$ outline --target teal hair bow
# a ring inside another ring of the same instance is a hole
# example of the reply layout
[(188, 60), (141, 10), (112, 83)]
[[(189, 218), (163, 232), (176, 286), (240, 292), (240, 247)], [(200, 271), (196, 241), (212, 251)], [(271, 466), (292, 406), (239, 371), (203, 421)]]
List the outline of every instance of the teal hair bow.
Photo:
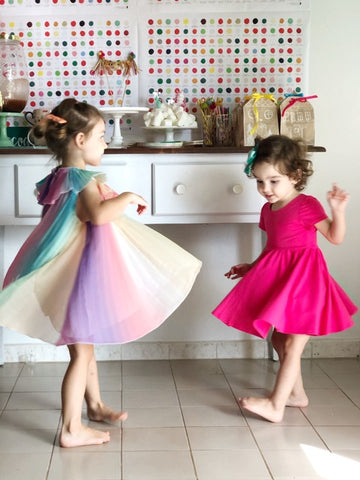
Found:
[(258, 150), (258, 146), (256, 145), (249, 151), (246, 164), (244, 170), (245, 174), (249, 177), (251, 176), (252, 167), (254, 162), (257, 155)]

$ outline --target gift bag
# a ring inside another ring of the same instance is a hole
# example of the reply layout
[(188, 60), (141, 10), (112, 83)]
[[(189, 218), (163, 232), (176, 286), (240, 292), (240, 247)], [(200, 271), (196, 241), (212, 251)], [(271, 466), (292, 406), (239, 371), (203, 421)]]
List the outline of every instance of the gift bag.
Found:
[(233, 138), (234, 144), (236, 147), (240, 147), (244, 145), (244, 140), (243, 117), (243, 105), (244, 104), (240, 103), (234, 108), (233, 113)]
[(278, 113), (278, 109), (276, 99), (271, 95), (254, 93), (249, 101), (244, 105), (243, 110), (244, 142), (244, 146), (252, 146), (256, 143), (254, 141), (256, 137), (265, 138), (271, 135), (275, 135), (279, 134)]
[(290, 95), (280, 104), (280, 133), (294, 139), (301, 139), (308, 145), (315, 145), (315, 130), (314, 111), (312, 106), (308, 100), (310, 99), (317, 98), (317, 95), (306, 97), (294, 95)]

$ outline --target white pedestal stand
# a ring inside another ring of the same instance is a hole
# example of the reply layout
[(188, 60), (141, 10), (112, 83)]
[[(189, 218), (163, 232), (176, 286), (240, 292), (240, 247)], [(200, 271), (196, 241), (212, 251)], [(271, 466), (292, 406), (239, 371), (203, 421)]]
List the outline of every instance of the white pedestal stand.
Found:
[(105, 115), (108, 115), (112, 117), (114, 121), (114, 130), (109, 147), (124, 147), (123, 141), (123, 137), (121, 133), (120, 122), (121, 118), (126, 114), (133, 114), (142, 112), (146, 112), (150, 109), (146, 107), (106, 107), (98, 109)]

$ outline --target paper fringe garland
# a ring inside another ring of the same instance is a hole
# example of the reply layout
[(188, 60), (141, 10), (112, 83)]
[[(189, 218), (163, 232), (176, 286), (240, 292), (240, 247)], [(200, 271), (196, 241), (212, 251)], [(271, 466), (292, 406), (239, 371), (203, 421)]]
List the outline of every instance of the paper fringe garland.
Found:
[(99, 75), (108, 74), (110, 75), (119, 70), (122, 70), (122, 73), (127, 77), (132, 74), (137, 75), (140, 71), (135, 61), (135, 54), (132, 52), (130, 52), (126, 60), (121, 60), (111, 61), (106, 59), (103, 51), (99, 51), (98, 56), (98, 60), (94, 68), (91, 72), (93, 74), (98, 73)]

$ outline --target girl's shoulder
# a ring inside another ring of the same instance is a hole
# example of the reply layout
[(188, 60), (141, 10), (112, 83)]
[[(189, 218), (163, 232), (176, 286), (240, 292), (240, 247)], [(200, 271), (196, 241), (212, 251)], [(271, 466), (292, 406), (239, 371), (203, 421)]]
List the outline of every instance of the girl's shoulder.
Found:
[(300, 194), (299, 196), (300, 204), (299, 202), (301, 218), (304, 223), (308, 225), (313, 225), (327, 218), (327, 215), (322, 205), (318, 199), (310, 195)]
[(63, 168), (57, 167), (47, 176), (36, 184), (36, 188), (38, 193), (38, 203), (43, 205), (46, 204), (53, 204), (62, 195), (71, 192), (77, 194), (81, 191), (94, 179), (99, 183), (103, 183), (105, 180), (105, 175), (100, 172), (90, 171), (73, 167)]

